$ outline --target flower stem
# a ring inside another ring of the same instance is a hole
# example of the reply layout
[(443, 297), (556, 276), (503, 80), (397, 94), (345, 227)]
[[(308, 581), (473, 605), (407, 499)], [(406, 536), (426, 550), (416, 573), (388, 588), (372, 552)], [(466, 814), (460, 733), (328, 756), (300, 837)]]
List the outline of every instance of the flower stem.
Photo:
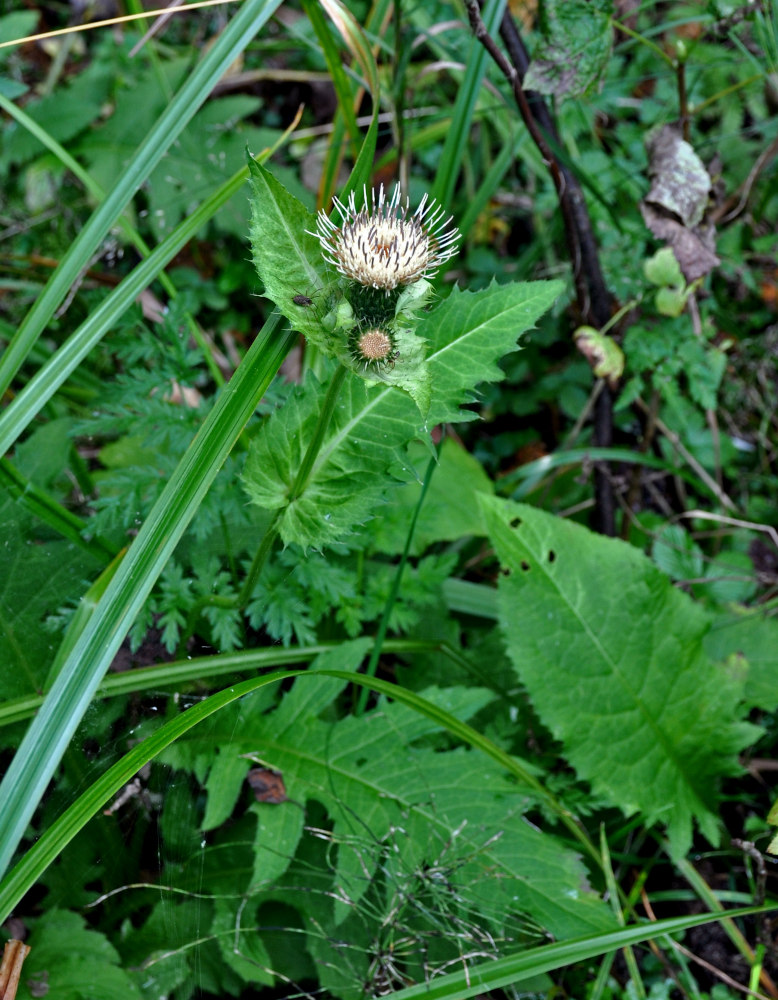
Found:
[(305, 489), (322, 444), (334, 410), (341, 387), (348, 371), (341, 363), (334, 373), (320, 412), (319, 419), (313, 436), (301, 464), (289, 494), (289, 503), (293, 502), (301, 496)]
[[(305, 489), (331, 420), (340, 390), (347, 372), (346, 368), (341, 364), (334, 373), (321, 409), (314, 433), (288, 495), (287, 507), (302, 495)], [(263, 567), (279, 532), (283, 515), (286, 508), (281, 508), (266, 531), (260, 544), (236, 602), (238, 608), (244, 608), (248, 603)]]
[(256, 552), (250, 568), (235, 602), (236, 606), (241, 609), (245, 608), (249, 601), (268, 556), (270, 553), (278, 535), (283, 512), (283, 507), (276, 515), (266, 530)]
[[(366, 676), (375, 677), (379, 660), (387, 632), (392, 611), (396, 602), (404, 569), (408, 559), (418, 517), (431, 481), (432, 476), (438, 464), (442, 446), (442, 437), (436, 452), (429, 461), (425, 474), (419, 498), (414, 511), (408, 531), (405, 545), (382, 616), (377, 632), (370, 659), (365, 671)], [(370, 693), (368, 687), (361, 687), (354, 713), (357, 718), (364, 713)]]
[(302, 495), (310, 478), (316, 459), (320, 450), (336, 404), (338, 395), (348, 370), (341, 363), (333, 375), (313, 435), (289, 492), (286, 506), (279, 509), (264, 534), (239, 592), (233, 599), (215, 595), (206, 595), (196, 602), (190, 611), (178, 645), (177, 656), (182, 659), (186, 654), (186, 645), (193, 634), (202, 611), (210, 605), (243, 610), (249, 602), (260, 575), (277, 539), (284, 513), (288, 506)]

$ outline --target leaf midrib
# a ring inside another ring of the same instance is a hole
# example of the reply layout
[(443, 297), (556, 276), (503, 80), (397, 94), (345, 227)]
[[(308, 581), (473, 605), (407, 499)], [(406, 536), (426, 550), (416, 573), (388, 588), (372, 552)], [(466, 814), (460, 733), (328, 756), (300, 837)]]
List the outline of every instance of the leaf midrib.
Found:
[[(658, 743), (665, 751), (666, 758), (676, 766), (676, 771), (683, 779), (685, 784), (704, 813), (709, 811), (699, 796), (688, 775), (687, 769), (682, 766), (680, 757), (674, 752), (673, 747), (663, 728), (659, 725), (618, 666), (616, 661), (607, 651), (584, 617), (580, 614), (561, 586), (551, 575), (539, 553), (533, 552), (527, 544), (523, 543), (528, 551), (536, 561), (538, 567), (578, 622), (594, 647), (611, 670), (613, 676), (617, 678), (625, 691), (629, 694), (640, 713), (654, 734)], [(542, 544), (539, 538), (537, 544)]]

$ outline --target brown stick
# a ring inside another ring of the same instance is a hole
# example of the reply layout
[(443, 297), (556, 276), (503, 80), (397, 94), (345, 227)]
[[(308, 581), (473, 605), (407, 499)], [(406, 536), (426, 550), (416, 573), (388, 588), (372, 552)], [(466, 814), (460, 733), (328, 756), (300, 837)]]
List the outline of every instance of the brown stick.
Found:
[[(611, 314), (611, 300), (602, 274), (597, 247), (582, 190), (577, 178), (555, 154), (553, 147), (561, 146), (553, 120), (545, 103), (540, 96), (523, 88), (522, 82), (529, 60), (517, 28), (509, 12), (505, 13), (499, 32), (510, 57), (510, 62), (491, 38), (481, 16), (478, 0), (465, 0), (471, 27), (475, 37), (484, 47), (510, 84), (523, 121), (549, 169), (557, 194), (571, 258), (578, 306), (582, 321), (599, 329), (607, 323)], [(596, 527), (602, 534), (615, 535), (615, 506), (612, 483), (605, 463), (595, 463)], [(594, 421), (594, 444), (599, 447), (608, 447), (612, 442), (612, 397), (606, 386), (597, 398)]]
[(14, 1000), (19, 984), (23, 962), (30, 951), (29, 947), (18, 940), (12, 939), (5, 943), (4, 951), (0, 968), (0, 1000)]

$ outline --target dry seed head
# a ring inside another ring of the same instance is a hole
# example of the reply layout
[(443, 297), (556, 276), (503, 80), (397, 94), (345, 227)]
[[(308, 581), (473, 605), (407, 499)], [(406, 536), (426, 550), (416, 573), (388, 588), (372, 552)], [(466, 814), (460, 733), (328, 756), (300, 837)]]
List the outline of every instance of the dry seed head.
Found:
[(321, 211), (317, 218), (317, 236), (321, 242), (323, 257), (348, 278), (364, 286), (389, 291), (432, 275), (456, 253), (459, 230), (450, 227), (451, 217), (444, 219), (444, 210), (425, 195), (417, 210), (410, 215), (408, 199), (402, 205), (399, 184), (388, 201), (382, 184), (378, 193), (373, 189), (369, 198), (365, 187), (363, 209), (357, 210), (353, 191), (346, 206), (336, 198), (334, 202), (341, 219), (340, 227)]

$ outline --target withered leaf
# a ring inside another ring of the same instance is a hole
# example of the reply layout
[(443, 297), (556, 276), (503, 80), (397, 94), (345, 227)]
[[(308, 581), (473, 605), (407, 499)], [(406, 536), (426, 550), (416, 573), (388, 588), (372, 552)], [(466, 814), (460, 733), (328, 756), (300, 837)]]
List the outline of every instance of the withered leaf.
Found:
[(279, 804), (288, 800), (282, 774), (267, 768), (253, 768), (248, 772), (247, 779), (257, 801), (272, 804)]
[(665, 125), (649, 134), (646, 144), (649, 155), (649, 172), (652, 182), (650, 191), (640, 207), (645, 222), (652, 233), (671, 247), (687, 282), (701, 278), (720, 262), (715, 252), (715, 228), (704, 220), (711, 192), (711, 179), (704, 165), (689, 143), (684, 140), (676, 126)]

